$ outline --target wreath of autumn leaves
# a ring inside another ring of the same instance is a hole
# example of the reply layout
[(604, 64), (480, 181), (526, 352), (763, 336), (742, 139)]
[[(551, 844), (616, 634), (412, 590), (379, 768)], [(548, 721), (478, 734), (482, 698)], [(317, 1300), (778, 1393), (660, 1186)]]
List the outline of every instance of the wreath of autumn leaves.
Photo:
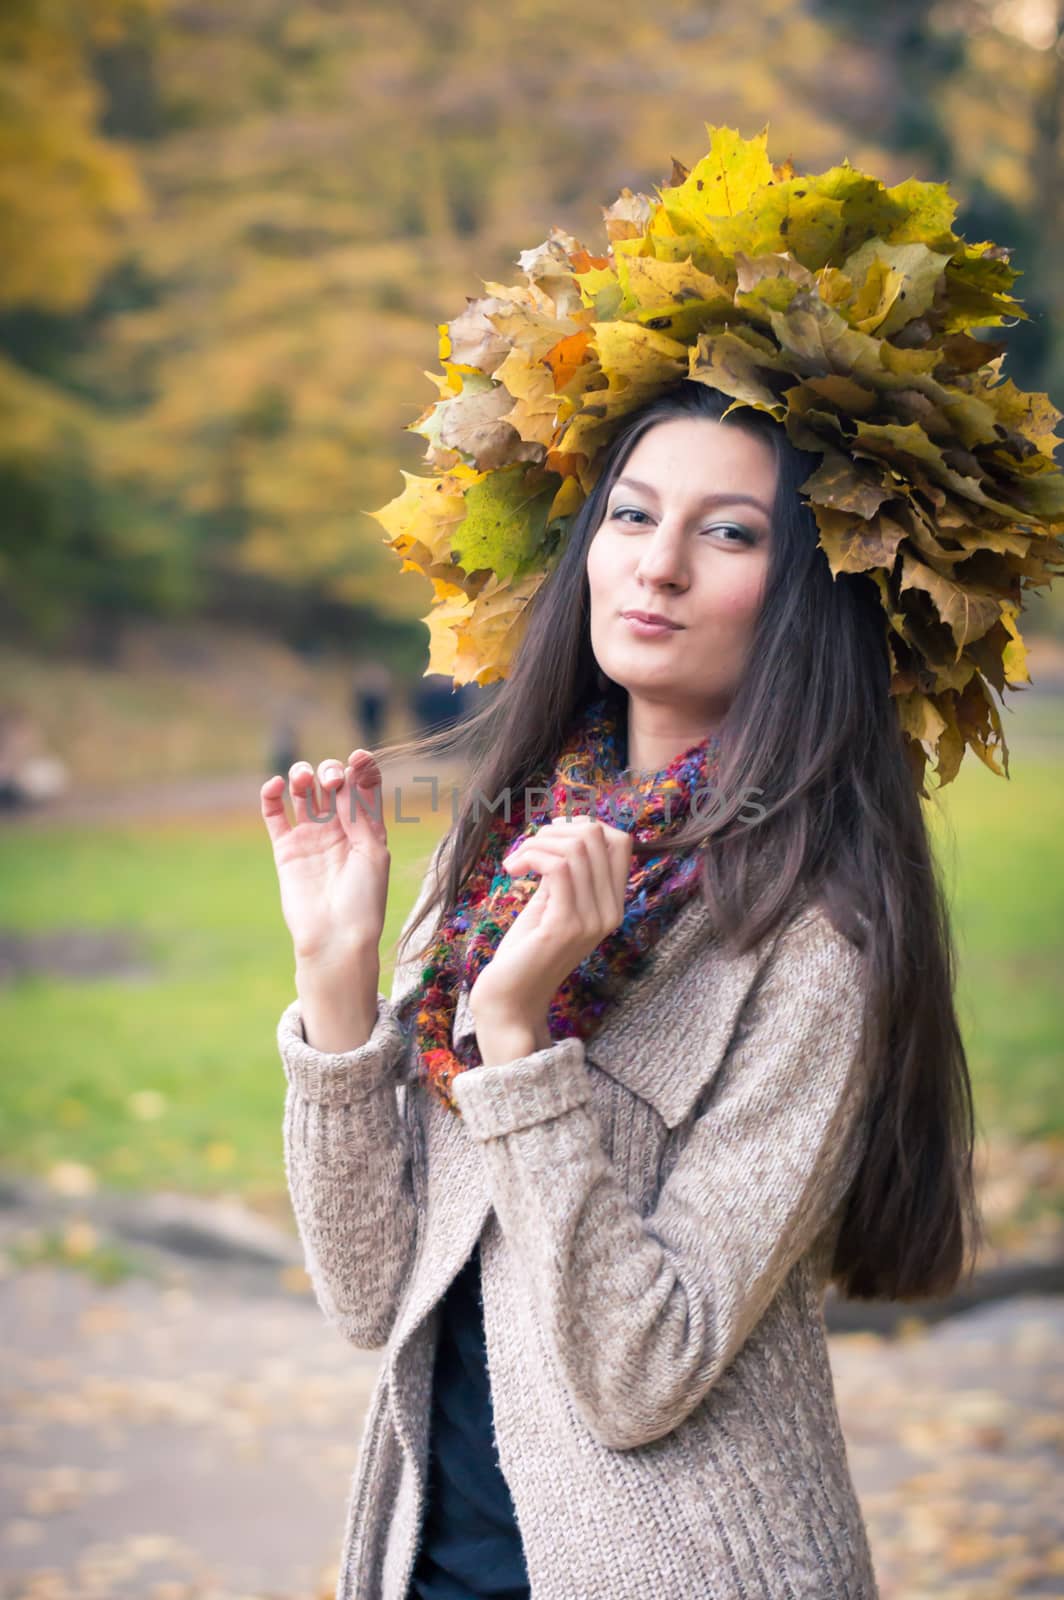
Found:
[(832, 572), (867, 572), (880, 589), (892, 669), (891, 687), (920, 793), (928, 761), (936, 762), (940, 787), (955, 777), (967, 744), (999, 776), (1008, 773), (1008, 750), (992, 692), (1030, 681), (1018, 621), (1025, 589), (1048, 585), (1064, 563), (1064, 476), (1053, 460), (1059, 413), (1044, 394), (1021, 392), (1001, 371), (1005, 348), (972, 333), (1027, 314), (1010, 292), (1017, 275), (1005, 248), (968, 242), (951, 231), (957, 204), (944, 185), (910, 179), (891, 187), (845, 163), (813, 176), (769, 162), (766, 128), (753, 140), (708, 123), (709, 151), (690, 171), (677, 163), (656, 201), (627, 189), (603, 212), (609, 246), (597, 256), (560, 229), (517, 258), (526, 282), (511, 286), (493, 283), (440, 331), (438, 397), (408, 428), (427, 439), (428, 477), (404, 473), (404, 491), (374, 515), (407, 569), (423, 573), (433, 584), (428, 671), (486, 685), (505, 677), (522, 634), (527, 605), (556, 563), (573, 517), (595, 484), (604, 451), (621, 417), (684, 378), (701, 381), (782, 422), (794, 444), (823, 458), (804, 486)]

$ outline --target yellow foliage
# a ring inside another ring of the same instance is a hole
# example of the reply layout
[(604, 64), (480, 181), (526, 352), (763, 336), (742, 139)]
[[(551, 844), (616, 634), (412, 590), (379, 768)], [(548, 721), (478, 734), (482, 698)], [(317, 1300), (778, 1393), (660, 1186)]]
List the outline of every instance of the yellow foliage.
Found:
[(147, 209), (147, 195), (131, 153), (97, 132), (103, 93), (91, 73), (88, 56), (89, 43), (109, 43), (121, 37), (131, 18), (154, 8), (156, 0), (26, 0), (0, 12), (0, 268), (0, 308), (30, 306), (67, 313), (85, 306), (101, 277), (126, 246), (119, 224)]
[(717, 387), (742, 406), (771, 413), (799, 448), (821, 455), (821, 465), (803, 486), (832, 573), (870, 573), (880, 590), (892, 665), (891, 686), (921, 793), (926, 761), (936, 759), (940, 786), (954, 777), (967, 744), (995, 772), (1007, 771), (1007, 747), (990, 692), (1027, 675), (1016, 600), (1023, 587), (1048, 583), (1064, 565), (1064, 477), (1052, 457), (1059, 414), (1045, 395), (1025, 395), (1000, 373), (1002, 349), (974, 340), (970, 330), (1027, 314), (1009, 292), (1017, 275), (1004, 249), (952, 233), (956, 203), (946, 185), (908, 179), (892, 187), (844, 162), (818, 174), (768, 159), (766, 130), (748, 141), (731, 128), (708, 125), (709, 151), (690, 171), (677, 162), (655, 201), (626, 189), (604, 212), (608, 244), (600, 257), (560, 228), (518, 257), (525, 284), (485, 283), (487, 293), (437, 329), (445, 376), (438, 401), (409, 427), (426, 439), (434, 478), (406, 477), (406, 489), (377, 515), (407, 569), (433, 577), (436, 599), (429, 613), (430, 671), (484, 683), (505, 675), (520, 637), (520, 605), (549, 569), (597, 475), (603, 452), (624, 415), (685, 379)]

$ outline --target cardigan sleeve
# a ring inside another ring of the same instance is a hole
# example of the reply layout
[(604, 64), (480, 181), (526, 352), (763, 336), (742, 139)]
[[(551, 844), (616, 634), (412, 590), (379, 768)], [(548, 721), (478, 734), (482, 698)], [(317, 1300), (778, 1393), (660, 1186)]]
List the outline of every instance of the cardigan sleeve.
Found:
[[(376, 1019), (368, 1040), (351, 1052), (319, 1052), (306, 1041), (298, 997), (285, 1008), (278, 1025), (277, 1037), (287, 1084), (283, 1121), (283, 1144), (287, 1184), (314, 1296), (326, 1319), (359, 1349), (377, 1349), (387, 1342), (414, 1263), (418, 1217), (413, 1171), (414, 1153), (402, 1095), (401, 1068), (409, 1040), (394, 1000), (406, 969), (395, 970), (390, 999), (378, 993)], [(403, 932), (419, 917), (439, 849), (438, 845)]]
[(856, 1170), (864, 1097), (860, 1042), (864, 994), (862, 954), (818, 912), (784, 931), (750, 997), (701, 1111), (649, 1215), (633, 1206), (602, 1146), (582, 1039), (569, 1037), (516, 1060), (457, 1075), (452, 1086), (469, 1135), (479, 1143), (499, 1224), (517, 1259), (572, 1401), (598, 1442), (615, 1449), (637, 1448), (675, 1429), (713, 1388), (777, 1293), (787, 1274), (835, 1213)]
[(305, 1039), (298, 998), (285, 1009), (278, 1026), (278, 1041), (288, 1085), (283, 1116), (283, 1142), (287, 1184), (314, 1296), (325, 1318), (358, 1348), (375, 1349), (386, 1343), (411, 1263), (416, 1233), (416, 1212), (410, 1168), (411, 1153), (396, 1094), (395, 1074), (405, 1039), (389, 1001), (379, 993), (377, 1018), (368, 1041), (350, 1052), (332, 1053), (317, 1051)]

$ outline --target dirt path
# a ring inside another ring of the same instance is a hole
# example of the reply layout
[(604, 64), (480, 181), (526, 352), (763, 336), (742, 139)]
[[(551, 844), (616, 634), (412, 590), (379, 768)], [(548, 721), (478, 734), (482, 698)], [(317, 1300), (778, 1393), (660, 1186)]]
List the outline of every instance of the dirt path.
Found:
[[(260, 1293), (236, 1270), (185, 1264), (153, 1281), (140, 1276), (105, 1289), (80, 1272), (53, 1266), (10, 1268), (0, 1284), (4, 1340), (0, 1595), (8, 1600), (325, 1600), (334, 1592), (347, 1490), (357, 1457), (361, 1423), (380, 1357), (353, 1349), (327, 1326), (307, 1294)], [(1064, 1388), (1064, 1300), (1028, 1299), (993, 1304), (896, 1340), (865, 1334), (832, 1334), (831, 1354), (851, 1464), (872, 1539), (883, 1600), (994, 1600), (1064, 1595), (1064, 1504), (1059, 1492)]]
[[(139, 819), (169, 821), (206, 814), (257, 817), (261, 784), (270, 773), (262, 771), (164, 779), (153, 783), (117, 783), (110, 788), (72, 788), (62, 796), (34, 807), (0, 808), (0, 828), (40, 827), (103, 824)], [(385, 771), (385, 818), (392, 821), (400, 814), (439, 815), (441, 823), (453, 813), (452, 787), (462, 788), (466, 771), (459, 757), (435, 757), (417, 762), (395, 760)], [(1035, 711), (1008, 723), (1009, 744), (1018, 761), (1021, 756), (1059, 758), (1064, 748), (1064, 646), (1041, 674), (1039, 685), (1030, 691)], [(434, 776), (438, 786), (434, 797), (429, 775)]]
[[(0, 828), (47, 828), (57, 826), (109, 824), (129, 820), (171, 821), (201, 815), (259, 817), (259, 789), (269, 774), (265, 772), (173, 779), (157, 783), (83, 792), (73, 789), (61, 797), (32, 808), (0, 809)], [(393, 823), (398, 816), (432, 815), (433, 804), (441, 822), (451, 817), (453, 785), (461, 788), (464, 770), (458, 759), (395, 763), (384, 771), (384, 821)], [(436, 791), (428, 778), (436, 777)]]
[(872, 1334), (834, 1334), (829, 1340), (839, 1408), (855, 1481), (869, 1528), (883, 1600), (1019, 1600), (1029, 1596), (1064, 1597), (1064, 1497), (1061, 1493), (1064, 1434), (1064, 1299), (1029, 1297), (985, 1305), (899, 1339), (883, 1340)]

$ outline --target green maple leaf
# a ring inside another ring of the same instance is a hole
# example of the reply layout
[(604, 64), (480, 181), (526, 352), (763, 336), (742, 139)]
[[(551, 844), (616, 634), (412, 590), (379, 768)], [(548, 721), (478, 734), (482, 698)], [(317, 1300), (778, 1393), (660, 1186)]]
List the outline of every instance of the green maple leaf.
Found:
[(465, 493), (466, 515), (450, 537), (455, 559), (466, 573), (489, 568), (504, 582), (535, 568), (546, 537), (549, 511), (560, 481), (556, 474), (531, 473), (520, 463), (491, 472), (486, 478), (472, 485)]

